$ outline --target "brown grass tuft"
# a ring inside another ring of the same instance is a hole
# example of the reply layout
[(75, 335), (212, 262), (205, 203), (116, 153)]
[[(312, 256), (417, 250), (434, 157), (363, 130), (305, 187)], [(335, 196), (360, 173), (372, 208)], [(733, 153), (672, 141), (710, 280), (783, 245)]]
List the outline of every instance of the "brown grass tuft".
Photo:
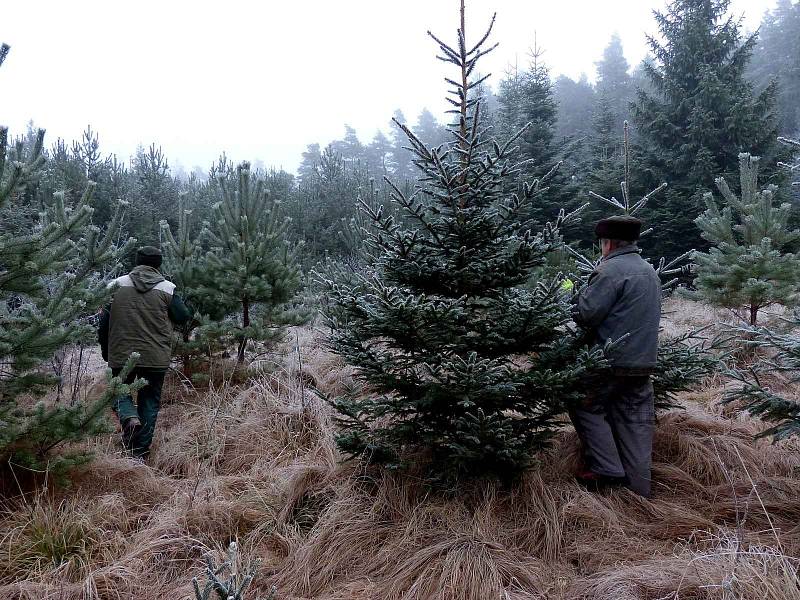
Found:
[(625, 490), (592, 495), (577, 486), (570, 476), (579, 459), (576, 435), (566, 427), (531, 471), (507, 490), (486, 482), (473, 484), (446, 496), (429, 491), (417, 473), (385, 473), (355, 464), (339, 465), (329, 408), (306, 388), (309, 381), (330, 394), (352, 386), (352, 373), (321, 349), (317, 331), (300, 329), (302, 372), (295, 352), (245, 389), (230, 387), (201, 396), (188, 395), (164, 408), (149, 465), (140, 465), (122, 456), (114, 438), (96, 441), (97, 459), (75, 474), (73, 487), (6, 499), (0, 517), (0, 598), (70, 600), (191, 598), (191, 577), (201, 574), (205, 552), (222, 553), (230, 541), (238, 539), (244, 561), (261, 560), (264, 566), (249, 595), (254, 600), (277, 584), (280, 599), (351, 600), (495, 599), (508, 600), (603, 598), (647, 599), (800, 600), (797, 573), (800, 542), (800, 455), (796, 441), (773, 445), (751, 438), (760, 426), (755, 420), (728, 420), (706, 409), (721, 392), (709, 382), (689, 410), (667, 414), (658, 423), (654, 459), (654, 498), (648, 502)]

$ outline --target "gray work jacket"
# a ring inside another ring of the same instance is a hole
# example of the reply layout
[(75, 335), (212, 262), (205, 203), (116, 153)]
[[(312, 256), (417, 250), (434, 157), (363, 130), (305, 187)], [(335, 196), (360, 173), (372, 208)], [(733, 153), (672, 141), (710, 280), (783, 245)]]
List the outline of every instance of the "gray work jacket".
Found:
[(589, 328), (594, 332), (596, 343), (603, 345), (607, 342), (621, 340), (608, 351), (608, 359), (612, 367), (620, 369), (652, 369), (657, 363), (658, 337), (661, 312), (661, 282), (653, 267), (642, 258), (637, 247), (633, 245), (612, 252), (602, 260), (591, 275), (587, 286), (574, 298), (573, 317), (579, 325)]

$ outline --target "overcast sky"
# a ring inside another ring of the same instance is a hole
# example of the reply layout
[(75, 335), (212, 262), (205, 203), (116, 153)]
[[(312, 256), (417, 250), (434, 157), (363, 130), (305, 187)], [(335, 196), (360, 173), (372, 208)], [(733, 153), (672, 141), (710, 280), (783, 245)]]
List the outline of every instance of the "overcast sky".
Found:
[[(356, 128), (362, 141), (367, 143), (378, 127), (386, 130), (393, 111), (400, 107), (411, 122), (425, 105), (439, 116), (443, 109), (445, 65), (434, 59), (435, 45), (426, 35), (427, 28), (450, 42), (457, 27), (457, 0), (230, 0), (213, 2), (202, 0), (7, 0), (0, 11), (0, 39), (13, 47), (0, 72), (0, 122), (20, 133), (29, 119), (48, 130), (49, 144), (59, 137), (77, 139), (88, 123), (99, 133), (102, 150), (128, 158), (139, 144), (159, 143), (173, 163), (206, 169), (223, 150), (235, 160), (255, 160), (294, 171), (307, 144), (314, 142), (326, 143), (343, 135), (344, 122)], [(467, 0), (467, 37), (476, 40), (495, 10), (498, 14), (493, 40), (501, 44), (479, 70), (492, 73), (494, 85), (510, 62), (524, 63), (535, 34), (553, 74), (594, 77), (594, 64), (614, 31), (621, 35), (628, 61), (635, 65), (646, 55), (645, 34), (656, 30), (650, 10), (664, 6), (663, 0)], [(744, 14), (747, 28), (756, 29), (765, 10), (773, 8), (776, 0), (733, 0), (734, 14)]]

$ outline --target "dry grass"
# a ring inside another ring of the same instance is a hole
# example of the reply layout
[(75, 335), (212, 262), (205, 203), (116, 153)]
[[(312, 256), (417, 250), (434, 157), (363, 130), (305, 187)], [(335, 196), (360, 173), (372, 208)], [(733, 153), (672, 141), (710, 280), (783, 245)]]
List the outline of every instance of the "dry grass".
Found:
[(329, 409), (306, 389), (307, 383), (333, 394), (351, 384), (352, 373), (320, 348), (318, 332), (299, 331), (303, 372), (298, 374), (296, 353), (289, 352), (277, 371), (258, 380), (246, 389), (229, 388), (200, 397), (189, 395), (163, 409), (150, 464), (144, 466), (122, 457), (112, 439), (96, 440), (97, 459), (75, 476), (73, 487), (7, 499), (0, 517), (0, 599), (192, 599), (191, 577), (201, 575), (205, 552), (221, 554), (231, 540), (239, 540), (245, 562), (260, 558), (264, 565), (248, 596), (254, 600), (277, 584), (280, 599), (346, 600), (500, 599), (641, 599), (800, 600), (797, 558), (800, 554), (800, 454), (796, 445), (752, 441), (757, 422), (722, 419), (702, 408), (721, 392), (712, 381), (696, 394), (703, 402), (660, 419), (656, 437), (654, 498), (648, 502), (624, 490), (598, 495), (585, 492), (570, 479), (578, 451), (575, 434), (566, 428), (533, 470), (509, 490), (481, 482), (449, 496), (431, 493), (414, 473), (385, 473), (337, 461)]

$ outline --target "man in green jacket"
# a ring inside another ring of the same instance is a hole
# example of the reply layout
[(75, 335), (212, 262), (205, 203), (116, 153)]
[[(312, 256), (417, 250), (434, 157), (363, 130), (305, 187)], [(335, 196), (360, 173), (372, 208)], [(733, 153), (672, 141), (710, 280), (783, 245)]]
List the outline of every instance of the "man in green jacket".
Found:
[(144, 458), (148, 455), (160, 406), (161, 391), (165, 374), (171, 359), (173, 324), (185, 324), (191, 317), (191, 312), (175, 292), (175, 285), (164, 278), (159, 271), (163, 255), (158, 248), (147, 246), (137, 249), (136, 267), (128, 274), (114, 280), (108, 285), (115, 288), (110, 306), (104, 309), (100, 322), (99, 335), (102, 353), (114, 376), (118, 375), (133, 351), (141, 356), (125, 383), (132, 383), (135, 378), (144, 379), (147, 384), (138, 391), (137, 404), (130, 395), (116, 399), (114, 408), (121, 422), (123, 445), (136, 457)]

